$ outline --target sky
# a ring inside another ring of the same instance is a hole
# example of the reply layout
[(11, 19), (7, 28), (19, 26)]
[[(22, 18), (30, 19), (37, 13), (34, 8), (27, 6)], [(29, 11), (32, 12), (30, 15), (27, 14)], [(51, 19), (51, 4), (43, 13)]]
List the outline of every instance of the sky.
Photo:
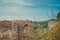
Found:
[(40, 20), (38, 21), (48, 20), (54, 18), (55, 19), (57, 14), (60, 10), (60, 0), (0, 0), (0, 20)]

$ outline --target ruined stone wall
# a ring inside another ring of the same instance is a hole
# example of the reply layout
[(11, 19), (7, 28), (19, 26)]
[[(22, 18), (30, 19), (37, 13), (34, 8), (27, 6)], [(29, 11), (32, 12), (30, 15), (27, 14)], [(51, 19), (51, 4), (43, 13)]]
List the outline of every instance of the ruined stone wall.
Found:
[(57, 21), (49, 21), (48, 24), (48, 29), (49, 31), (53, 29), (57, 24)]
[[(60, 22), (58, 21), (57, 20), (55, 24), (55, 21), (54, 24), (53, 28), (49, 31), (47, 33), (47, 40), (60, 40), (60, 36), (59, 38), (60, 32)], [(51, 24), (52, 24), (52, 23), (51, 22)], [(56, 23), (57, 23), (57, 24), (56, 25)]]
[[(9, 21), (3, 20), (5, 21), (0, 21), (0, 28), (2, 35), (2, 39), (6, 39), (6, 40), (10, 39), (12, 35), (11, 31), (12, 23), (13, 22)], [(11, 34), (11, 35), (10, 36), (10, 34)]]
[[(24, 32), (25, 30), (28, 31), (29, 30), (32, 31), (34, 30), (34, 23), (33, 25), (32, 21), (28, 20), (13, 20), (9, 21), (3, 20), (5, 21), (0, 21), (0, 29), (3, 31), (1, 32), (0, 33), (3, 33), (1, 34), (5, 36), (2, 37), (3, 40), (7, 39), (5, 40), (18, 40), (18, 37), (20, 37), (21, 34), (22, 37), (26, 36), (26, 34)], [(29, 29), (27, 30), (25, 28), (24, 24), (25, 26), (27, 24), (29, 26), (27, 28)], [(24, 29), (22, 33), (21, 29), (23, 28)], [(19, 32), (19, 33), (18, 34), (18, 32)], [(8, 34), (8, 35), (7, 36), (7, 34)], [(19, 35), (19, 36), (18, 36), (18, 35)], [(23, 35), (24, 35), (24, 36), (23, 36)]]

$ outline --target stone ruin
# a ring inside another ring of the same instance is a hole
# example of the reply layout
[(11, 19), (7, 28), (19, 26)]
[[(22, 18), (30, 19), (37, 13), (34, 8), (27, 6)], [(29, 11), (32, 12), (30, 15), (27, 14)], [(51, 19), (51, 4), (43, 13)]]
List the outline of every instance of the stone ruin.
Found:
[(52, 29), (56, 27), (57, 23), (57, 21), (49, 21), (48, 24), (48, 30), (51, 31)]
[(0, 38), (2, 38), (2, 40), (23, 40), (20, 38), (25, 36), (25, 38), (28, 33), (28, 31), (34, 31), (34, 25), (31, 20), (13, 20), (9, 21), (3, 20), (5, 21), (0, 21)]
[(60, 22), (58, 21), (51, 21), (47, 24), (49, 24), (48, 27), (47, 38), (47, 40), (60, 40), (60, 36), (59, 38), (60, 32)]

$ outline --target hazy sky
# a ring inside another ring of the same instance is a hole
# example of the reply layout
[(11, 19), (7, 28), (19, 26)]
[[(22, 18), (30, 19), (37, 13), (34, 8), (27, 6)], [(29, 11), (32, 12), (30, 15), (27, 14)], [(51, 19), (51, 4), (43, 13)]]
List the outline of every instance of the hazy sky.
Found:
[[(52, 10), (55, 14), (53, 15), (57, 14), (57, 13), (60, 9), (60, 0), (0, 0), (0, 20), (7, 20), (8, 18), (8, 20), (12, 19), (10, 20), (15, 19), (27, 19), (34, 20), (35, 17), (37, 21), (38, 20), (47, 20), (52, 18), (56, 18), (51, 16), (52, 14)], [(47, 16), (47, 12), (48, 14), (50, 17)]]

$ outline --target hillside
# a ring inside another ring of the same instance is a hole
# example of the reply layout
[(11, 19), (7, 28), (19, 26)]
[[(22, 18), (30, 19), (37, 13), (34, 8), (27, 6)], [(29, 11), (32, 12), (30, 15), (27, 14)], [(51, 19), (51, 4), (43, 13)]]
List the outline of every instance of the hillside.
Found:
[(48, 24), (49, 21), (57, 21), (54, 19), (49, 19), (51, 20), (40, 21), (33, 21), (33, 22), (35, 26), (35, 28), (38, 28), (38, 24), (42, 24), (43, 26), (43, 28), (47, 28)]

